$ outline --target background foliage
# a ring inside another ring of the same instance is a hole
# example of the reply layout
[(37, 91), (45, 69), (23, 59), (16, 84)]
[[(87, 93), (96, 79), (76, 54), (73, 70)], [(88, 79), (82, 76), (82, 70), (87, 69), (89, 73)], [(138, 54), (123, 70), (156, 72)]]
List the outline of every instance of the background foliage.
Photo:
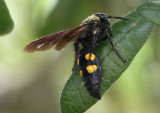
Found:
[[(5, 0), (10, 12), (12, 18), (14, 22), (14, 28), (13, 32), (0, 38), (0, 109), (0, 113), (10, 112), (13, 113), (45, 113), (43, 112), (52, 113), (60, 113), (59, 102), (60, 94), (66, 81), (69, 77), (73, 63), (74, 52), (72, 44), (68, 45), (63, 51), (57, 52), (53, 49), (43, 52), (31, 54), (25, 53), (22, 50), (27, 43), (37, 38), (60, 30), (78, 26), (87, 16), (97, 12), (102, 12), (114, 16), (121, 16), (134, 9), (147, 0), (137, 0), (133, 1), (129, 0), (122, 0), (118, 1), (114, 0), (95, 0), (91, 2), (90, 0), (82, 1), (68, 0), (15, 0)], [(160, 64), (160, 52), (158, 51), (160, 48), (160, 34), (159, 29), (157, 26), (147, 42), (138, 54), (127, 70), (123, 74), (104, 95), (102, 99), (85, 113), (108, 113), (106, 112), (116, 113), (120, 112), (127, 113), (139, 112), (144, 113), (160, 113), (160, 84), (159, 82), (160, 78), (159, 74)], [(111, 23), (116, 22), (113, 19)]]

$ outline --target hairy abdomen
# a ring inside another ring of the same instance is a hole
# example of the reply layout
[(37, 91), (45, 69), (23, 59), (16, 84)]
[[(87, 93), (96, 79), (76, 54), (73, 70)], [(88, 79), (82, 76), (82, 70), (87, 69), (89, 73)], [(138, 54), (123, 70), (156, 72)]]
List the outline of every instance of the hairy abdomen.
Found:
[(97, 56), (93, 51), (91, 54), (91, 52), (85, 49), (81, 49), (83, 50), (80, 50), (79, 54), (79, 58), (78, 62), (80, 71), (81, 77), (87, 89), (91, 96), (92, 96), (97, 99), (101, 99), (100, 91), (101, 87), (101, 82), (102, 72), (98, 57)]

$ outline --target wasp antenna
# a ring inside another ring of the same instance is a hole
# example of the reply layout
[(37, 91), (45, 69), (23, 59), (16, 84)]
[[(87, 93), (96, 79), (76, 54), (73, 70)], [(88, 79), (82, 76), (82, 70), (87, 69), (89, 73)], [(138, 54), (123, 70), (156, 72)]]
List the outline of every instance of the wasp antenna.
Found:
[(129, 20), (127, 18), (119, 17), (117, 17), (107, 16), (107, 18), (113, 18), (125, 20)]

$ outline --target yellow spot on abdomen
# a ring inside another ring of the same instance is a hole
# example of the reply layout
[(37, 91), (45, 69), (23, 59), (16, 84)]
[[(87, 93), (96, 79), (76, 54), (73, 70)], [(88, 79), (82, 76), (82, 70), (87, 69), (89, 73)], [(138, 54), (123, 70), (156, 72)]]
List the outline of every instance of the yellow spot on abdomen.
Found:
[(81, 77), (83, 77), (83, 71), (81, 69), (80, 72)]
[(85, 59), (88, 60), (94, 60), (95, 59), (95, 55), (93, 54), (88, 53), (85, 55)]
[(97, 66), (95, 65), (88, 65), (86, 68), (86, 69), (88, 73), (92, 73), (96, 71), (97, 70)]

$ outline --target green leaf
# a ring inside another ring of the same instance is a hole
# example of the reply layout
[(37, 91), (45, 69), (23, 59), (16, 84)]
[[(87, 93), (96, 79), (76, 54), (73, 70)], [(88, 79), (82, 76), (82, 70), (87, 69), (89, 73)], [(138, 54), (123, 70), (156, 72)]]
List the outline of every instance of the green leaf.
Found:
[(12, 32), (10, 31), (12, 30), (14, 26), (13, 21), (11, 17), (8, 9), (4, 0), (0, 0), (0, 34), (1, 36), (10, 33), (8, 32)]
[(140, 8), (139, 6), (137, 10), (138, 14), (147, 19), (158, 25), (160, 25), (160, 2), (155, 1), (153, 2), (146, 2), (148, 3), (141, 5)]
[[(127, 21), (121, 20), (116, 23), (112, 26), (112, 29), (114, 37), (114, 42), (116, 43), (116, 47), (119, 52), (127, 62), (123, 63), (116, 54), (115, 52), (108, 41), (104, 42), (103, 42), (96, 48), (96, 52), (100, 60), (103, 72), (102, 82), (101, 87), (101, 95), (103, 95), (106, 91), (120, 76), (127, 68), (138, 52), (147, 40), (154, 27), (155, 24), (157, 24), (157, 16), (155, 16), (149, 19), (145, 17), (148, 17), (149, 13), (141, 15), (139, 12), (144, 12), (146, 11), (141, 11), (141, 7), (145, 6), (146, 8), (149, 11), (150, 8), (156, 7), (160, 7), (160, 3), (150, 2), (139, 7), (137, 11), (133, 11), (128, 14), (125, 17), (129, 19)], [(72, 74), (68, 80), (62, 92), (60, 101), (62, 113), (82, 113), (84, 112), (97, 102), (99, 100), (97, 100), (90, 96), (82, 82), (79, 72), (78, 65), (75, 70)], [(159, 11), (154, 10), (154, 13), (159, 13)], [(146, 6), (145, 5), (147, 4), (150, 4)], [(142, 10), (144, 10), (143, 7)]]

